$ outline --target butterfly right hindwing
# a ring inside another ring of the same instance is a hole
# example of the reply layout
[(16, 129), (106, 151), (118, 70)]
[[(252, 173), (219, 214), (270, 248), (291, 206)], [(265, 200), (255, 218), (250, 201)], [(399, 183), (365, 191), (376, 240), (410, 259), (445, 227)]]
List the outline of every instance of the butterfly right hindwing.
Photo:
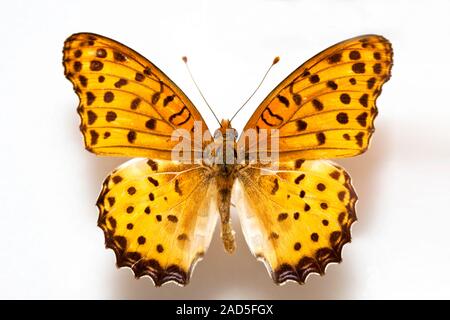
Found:
[(234, 194), (245, 238), (253, 254), (264, 261), (276, 284), (282, 284), (289, 279), (302, 284), (311, 272), (323, 274), (328, 263), (341, 261), (341, 251), (344, 244), (351, 240), (350, 227), (356, 219), (355, 208), (357, 197), (351, 184), (349, 175), (340, 167), (324, 160), (319, 161), (281, 162), (277, 171), (265, 166), (247, 166), (240, 170), (238, 176), (239, 182)]

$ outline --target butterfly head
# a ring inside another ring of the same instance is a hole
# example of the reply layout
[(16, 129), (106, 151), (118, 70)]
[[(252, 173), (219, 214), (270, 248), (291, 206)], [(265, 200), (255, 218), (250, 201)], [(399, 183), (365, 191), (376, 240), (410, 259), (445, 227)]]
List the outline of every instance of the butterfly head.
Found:
[(232, 127), (231, 125), (231, 121), (227, 119), (222, 119), (220, 128), (215, 131), (214, 136), (215, 139), (219, 139), (221, 136), (223, 140), (229, 141), (234, 141), (236, 140), (238, 135), (237, 130)]

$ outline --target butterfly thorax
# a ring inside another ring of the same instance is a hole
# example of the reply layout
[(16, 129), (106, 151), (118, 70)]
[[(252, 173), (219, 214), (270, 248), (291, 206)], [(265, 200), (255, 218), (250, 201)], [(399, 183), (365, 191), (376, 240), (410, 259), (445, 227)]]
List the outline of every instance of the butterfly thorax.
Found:
[(236, 178), (236, 160), (237, 156), (236, 149), (236, 145), (237, 131), (231, 127), (231, 124), (229, 120), (222, 120), (220, 128), (216, 130), (214, 137), (218, 144), (217, 150), (218, 154), (217, 160), (214, 165), (216, 185), (218, 191), (217, 204), (221, 219), (221, 235), (226, 252), (232, 253), (235, 249), (235, 245), (234, 232), (231, 226), (230, 212), (231, 198), (231, 193), (234, 182)]
[(223, 174), (230, 173), (232, 169), (235, 165), (237, 160), (237, 153), (236, 149), (237, 143), (236, 141), (237, 137), (237, 130), (231, 127), (230, 121), (225, 119), (221, 121), (221, 127), (215, 131), (214, 136), (215, 148), (215, 158), (214, 163), (218, 169), (225, 173)]

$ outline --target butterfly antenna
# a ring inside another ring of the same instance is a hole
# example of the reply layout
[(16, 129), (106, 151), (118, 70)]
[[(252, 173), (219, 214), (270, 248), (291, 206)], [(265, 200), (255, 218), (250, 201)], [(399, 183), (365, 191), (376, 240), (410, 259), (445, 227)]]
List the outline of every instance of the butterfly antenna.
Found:
[(278, 56), (276, 57), (275, 57), (271, 65), (266, 72), (263, 77), (259, 84), (250, 96), (236, 112), (231, 118), (230, 121), (231, 122), (234, 118), (243, 108), (251, 99), (255, 94), (261, 86), (264, 81), (269, 73), (273, 66), (279, 62), (280, 58)]
[(186, 56), (183, 56), (182, 59), (185, 64), (192, 81), (193, 81), (196, 87), (202, 98), (212, 113), (219, 124), (221, 127), (221, 123), (216, 115), (209, 104), (206, 99), (196, 82), (191, 72), (188, 64), (188, 60)]

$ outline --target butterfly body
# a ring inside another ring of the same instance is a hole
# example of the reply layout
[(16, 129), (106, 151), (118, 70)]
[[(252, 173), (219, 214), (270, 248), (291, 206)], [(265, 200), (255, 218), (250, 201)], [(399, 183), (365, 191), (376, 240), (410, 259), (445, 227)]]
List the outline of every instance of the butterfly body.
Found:
[(218, 153), (215, 158), (220, 161), (214, 161), (213, 170), (215, 173), (215, 181), (218, 192), (217, 203), (221, 224), (221, 237), (226, 251), (230, 253), (234, 252), (236, 246), (234, 236), (235, 233), (232, 228), (230, 216), (232, 188), (237, 177), (237, 154), (236, 145), (237, 131), (231, 127), (231, 122), (228, 120), (222, 120), (220, 128), (215, 131), (214, 137), (218, 142), (216, 149)]
[[(374, 129), (373, 123), (378, 111), (376, 103), (383, 84), (389, 79), (392, 65), (392, 47), (388, 40), (379, 35), (365, 35), (343, 41), (319, 53), (296, 69), (265, 98), (248, 122), (239, 138), (228, 120), (223, 120), (212, 141), (203, 138), (211, 135), (200, 113), (177, 85), (150, 61), (121, 43), (97, 34), (79, 33), (69, 37), (64, 44), (63, 61), (66, 77), (71, 81), (80, 100), (78, 111), (86, 149), (98, 155), (135, 157), (112, 172), (105, 180), (97, 202), (99, 212), (98, 225), (104, 231), (106, 247), (114, 249), (118, 267), (131, 267), (136, 277), (150, 276), (157, 286), (170, 282), (186, 285), (197, 261), (202, 258), (210, 243), (218, 216), (221, 223), (221, 234), (225, 250), (231, 253), (236, 247), (230, 220), (231, 201), (235, 204), (245, 239), (252, 253), (265, 264), (276, 285), (291, 281), (303, 284), (310, 273), (324, 274), (327, 264), (341, 262), (343, 246), (351, 240), (351, 226), (356, 220), (356, 195), (348, 172), (327, 159), (355, 156), (366, 151)], [(184, 160), (174, 159), (174, 150), (178, 150), (180, 136), (189, 142)], [(212, 160), (204, 156), (212, 145)], [(259, 144), (266, 133), (267, 144)], [(277, 154), (276, 158), (264, 158), (269, 154)]]

